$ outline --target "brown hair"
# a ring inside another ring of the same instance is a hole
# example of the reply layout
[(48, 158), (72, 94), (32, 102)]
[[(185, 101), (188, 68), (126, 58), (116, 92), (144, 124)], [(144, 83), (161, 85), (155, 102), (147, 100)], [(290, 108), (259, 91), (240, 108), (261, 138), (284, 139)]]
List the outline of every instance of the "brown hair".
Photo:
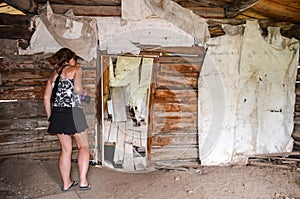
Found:
[(75, 53), (71, 50), (67, 48), (62, 48), (53, 55), (55, 57), (56, 63), (58, 66), (62, 66), (66, 64), (65, 63), (70, 61), (73, 57), (76, 60), (77, 57)]

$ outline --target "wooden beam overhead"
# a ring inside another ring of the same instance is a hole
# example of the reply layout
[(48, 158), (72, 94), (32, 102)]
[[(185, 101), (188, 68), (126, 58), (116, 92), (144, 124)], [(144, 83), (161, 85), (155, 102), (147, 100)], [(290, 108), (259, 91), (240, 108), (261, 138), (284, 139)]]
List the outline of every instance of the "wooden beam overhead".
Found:
[(33, 33), (29, 30), (24, 28), (16, 27), (0, 27), (0, 38), (7, 39), (19, 39), (30, 40)]
[(227, 1), (219, 0), (172, 0), (175, 2), (184, 7), (225, 7), (232, 2), (236, 1), (234, 0), (225, 0)]
[[(68, 10), (72, 9), (74, 14), (74, 15), (79, 16), (121, 16), (121, 7), (119, 6), (86, 6), (70, 5), (52, 4), (51, 7), (54, 13), (59, 14), (65, 14)], [(39, 10), (41, 7), (43, 6), (39, 6)]]
[(35, 13), (37, 9), (37, 5), (34, 0), (4, 0), (4, 2), (21, 11), (25, 13), (26, 14), (33, 14)]
[(224, 9), (219, 7), (214, 8), (212, 7), (186, 7), (186, 8), (191, 10), (196, 14), (204, 18), (224, 18)]
[(19, 15), (1, 14), (0, 12), (0, 24), (1, 26), (5, 26), (22, 27), (27, 29), (28, 28), (30, 23), (31, 17), (26, 15)]
[(234, 3), (229, 6), (225, 7), (225, 16), (228, 18), (233, 18), (237, 16), (244, 11), (250, 8), (260, 1), (261, 0), (236, 0)]
[[(121, 0), (48, 0), (50, 4), (57, 4), (74, 5), (92, 6), (114, 6), (121, 5)], [(39, 4), (46, 4), (47, 2), (47, 0), (34, 0)]]

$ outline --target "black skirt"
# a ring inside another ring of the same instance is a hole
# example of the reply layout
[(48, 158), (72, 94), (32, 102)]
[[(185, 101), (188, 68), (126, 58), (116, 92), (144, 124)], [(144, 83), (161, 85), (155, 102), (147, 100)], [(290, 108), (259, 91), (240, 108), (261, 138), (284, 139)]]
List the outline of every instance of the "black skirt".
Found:
[(71, 108), (65, 107), (61, 108), (57, 107), (53, 107), (51, 113), (51, 115), (48, 121), (50, 122), (48, 129), (48, 133), (57, 134), (67, 134), (71, 135), (77, 133), (79, 133), (85, 131), (88, 127), (86, 119), (83, 111), (82, 108), (75, 107)]

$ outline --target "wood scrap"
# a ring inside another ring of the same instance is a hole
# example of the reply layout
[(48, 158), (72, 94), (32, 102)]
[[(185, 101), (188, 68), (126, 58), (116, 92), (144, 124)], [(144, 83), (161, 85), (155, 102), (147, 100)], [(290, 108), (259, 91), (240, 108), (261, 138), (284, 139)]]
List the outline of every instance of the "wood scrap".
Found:
[(260, 154), (252, 156), (249, 157), (248, 161), (248, 165), (257, 166), (263, 166), (274, 167), (284, 169), (289, 169), (295, 171), (300, 171), (300, 152), (296, 151), (293, 152), (281, 153), (264, 154)]

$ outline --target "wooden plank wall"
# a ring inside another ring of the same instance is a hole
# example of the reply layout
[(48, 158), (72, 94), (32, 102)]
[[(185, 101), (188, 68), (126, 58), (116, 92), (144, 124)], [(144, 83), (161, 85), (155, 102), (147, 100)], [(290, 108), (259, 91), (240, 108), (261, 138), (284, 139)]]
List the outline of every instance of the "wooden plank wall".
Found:
[[(292, 136), (294, 140), (294, 146), (293, 151), (300, 151), (300, 68), (298, 67), (297, 73), (296, 90), (296, 99), (295, 104), (294, 121), (294, 130)], [(300, 61), (299, 64), (300, 66)]]
[[(45, 60), (41, 55), (33, 55), (31, 56), (13, 56), (0, 60), (0, 100), (9, 100), (5, 102), (0, 102), (0, 158), (13, 157), (25, 157), (41, 159), (57, 158), (60, 151), (60, 146), (56, 136), (46, 134), (48, 124), (43, 106), (43, 94), (45, 85), (48, 77), (52, 71), (48, 62), (40, 60)], [(95, 61), (88, 63), (81, 60), (79, 64), (83, 67), (83, 78), (84, 86), (88, 94), (93, 98), (89, 104), (83, 102), (83, 107), (88, 121), (91, 153), (92, 157), (94, 153), (95, 139), (96, 109), (95, 103), (96, 89), (96, 65)], [(76, 158), (76, 149), (74, 153), (74, 158)], [(76, 146), (74, 142), (74, 147)]]
[(153, 73), (154, 90), (152, 98), (153, 102), (152, 113), (152, 130), (149, 134), (150, 150), (150, 154), (151, 163), (157, 167), (162, 166), (179, 166), (199, 164), (198, 147), (198, 126), (197, 113), (198, 109), (197, 105), (198, 95), (198, 80), (199, 74), (205, 55), (205, 50), (201, 47), (192, 47), (190, 48), (172, 48), (164, 49), (160, 54), (158, 62), (155, 66)]

